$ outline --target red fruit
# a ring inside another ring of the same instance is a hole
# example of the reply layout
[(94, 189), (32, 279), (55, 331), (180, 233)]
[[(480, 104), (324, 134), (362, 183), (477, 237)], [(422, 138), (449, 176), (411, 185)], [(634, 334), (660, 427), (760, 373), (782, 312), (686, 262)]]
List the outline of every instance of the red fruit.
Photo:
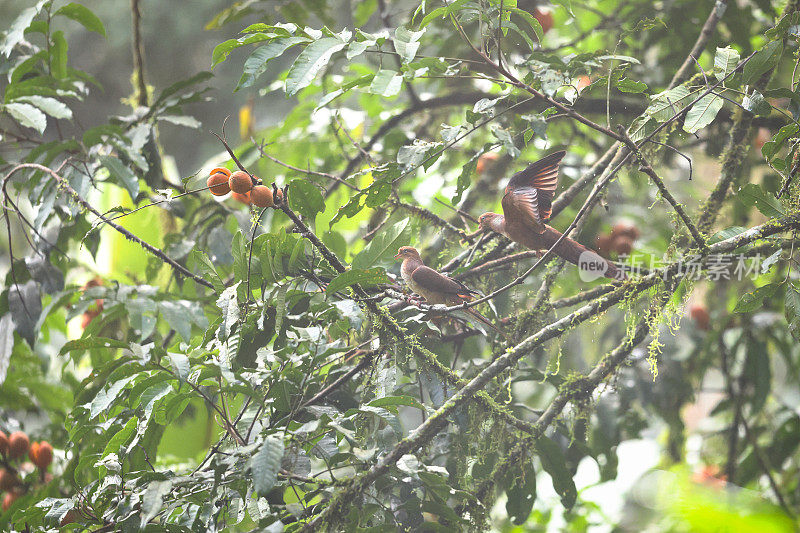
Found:
[(4, 468), (0, 470), (0, 491), (8, 491), (15, 487), (18, 483), (18, 480), (15, 474), (8, 470)]
[(639, 230), (632, 224), (624, 221), (617, 222), (612, 228), (611, 233), (612, 237), (624, 236), (630, 238), (631, 240), (635, 240), (639, 238), (640, 234)]
[(18, 431), (13, 433), (9, 437), (9, 457), (12, 459), (22, 458), (28, 451), (29, 447), (29, 440), (27, 436), (24, 432)]
[(31, 459), (34, 464), (41, 470), (46, 470), (52, 462), (53, 456), (53, 448), (51, 444), (45, 440), (38, 444), (35, 455)]
[(4, 432), (0, 431), (0, 453), (4, 456), (8, 454), (9, 441), (7, 436)]
[(554, 22), (552, 13), (549, 11), (545, 11), (537, 8), (534, 12), (533, 15), (542, 27), (543, 33), (546, 34), (553, 26)]
[(236, 171), (229, 176), (229, 186), (232, 191), (241, 194), (245, 194), (251, 191), (253, 187), (253, 183), (250, 176), (246, 172), (240, 171)]
[(225, 174), (221, 173), (217, 173), (210, 176), (207, 180), (207, 185), (211, 193), (216, 196), (221, 196), (227, 194), (230, 190), (228, 178)]
[(2, 506), (2, 511), (7, 511), (16, 500), (18, 499), (19, 495), (18, 493), (12, 491), (6, 493), (3, 499)]
[(499, 158), (498, 154), (494, 152), (488, 152), (481, 155), (478, 159), (476, 165), (476, 171), (478, 175), (482, 175), (496, 163)]
[(692, 304), (689, 309), (689, 316), (695, 323), (699, 329), (706, 331), (710, 329), (710, 315), (706, 306), (702, 304)]
[(269, 187), (262, 185), (256, 185), (250, 193), (250, 196), (252, 203), (259, 207), (271, 207), (274, 205), (273, 200), (273, 195), (272, 191)]

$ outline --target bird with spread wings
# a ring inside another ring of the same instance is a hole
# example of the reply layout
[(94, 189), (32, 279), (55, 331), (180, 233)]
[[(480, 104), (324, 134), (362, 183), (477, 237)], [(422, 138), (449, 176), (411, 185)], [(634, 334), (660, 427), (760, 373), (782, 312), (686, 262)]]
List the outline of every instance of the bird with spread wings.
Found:
[(613, 279), (624, 280), (626, 276), (618, 266), (603, 258), (595, 252), (568, 237), (561, 239), (562, 233), (548, 225), (552, 209), (552, 202), (558, 181), (559, 164), (567, 152), (557, 151), (533, 163), (513, 176), (506, 187), (502, 201), (503, 215), (487, 211), (478, 218), (482, 231), (491, 230), (504, 235), (510, 239), (528, 248), (539, 251), (547, 250), (558, 243), (552, 251), (557, 255), (587, 271)]

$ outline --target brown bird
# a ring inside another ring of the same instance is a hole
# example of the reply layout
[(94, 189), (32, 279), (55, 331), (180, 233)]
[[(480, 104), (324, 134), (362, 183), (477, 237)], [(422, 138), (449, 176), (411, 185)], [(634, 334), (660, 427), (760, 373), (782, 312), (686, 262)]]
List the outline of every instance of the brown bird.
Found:
[[(531, 249), (540, 251), (550, 249), (563, 234), (547, 224), (551, 214), (551, 205), (558, 179), (559, 163), (567, 152), (559, 150), (533, 163), (513, 176), (506, 187), (502, 202), (504, 216), (490, 211), (479, 216), (480, 227), (484, 230), (492, 230), (506, 236), (510, 239)], [(585, 272), (614, 279), (624, 280), (626, 276), (622, 270), (590, 249), (567, 237), (562, 240), (552, 251), (557, 255), (578, 266)]]
[[(465, 303), (472, 299), (471, 295), (478, 294), (461, 283), (440, 273), (424, 264), (417, 250), (410, 246), (404, 246), (398, 249), (395, 259), (402, 259), (401, 272), (402, 278), (414, 293), (425, 298), (426, 302), (432, 305), (441, 304), (450, 306)], [(471, 308), (464, 308), (465, 311), (483, 323), (500, 332), (487, 318)]]

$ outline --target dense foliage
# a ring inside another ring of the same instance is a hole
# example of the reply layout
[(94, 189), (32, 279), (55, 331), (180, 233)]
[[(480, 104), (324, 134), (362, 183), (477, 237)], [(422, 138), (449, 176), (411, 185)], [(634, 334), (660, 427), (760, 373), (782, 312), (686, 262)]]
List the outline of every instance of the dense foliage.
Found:
[[(83, 32), (129, 34), (129, 27), (108, 27), (83, 4), (42, 0), (20, 9), (0, 41), (0, 124), (5, 277), (0, 298), (0, 429), (15, 440), (6, 447), (0, 435), (0, 490), (5, 490), (0, 526), (27, 531), (61, 527), (91, 530), (514, 530), (607, 528), (695, 531), (733, 526), (762, 531), (793, 530), (800, 507), (800, 418), (798, 411), (800, 312), (796, 234), (800, 227), (798, 42), (799, 2), (666, 0), (554, 1), (525, 0), (238, 2), (222, 9), (204, 30), (236, 30), (238, 37), (217, 42), (206, 70), (163, 87), (147, 84), (147, 2), (115, 3), (132, 14), (133, 88), (115, 116), (98, 116), (85, 128), (72, 110), (108, 98), (92, 73), (75, 68), (70, 39)], [(550, 253), (541, 256), (491, 232), (476, 232), (478, 214), (501, 210), (502, 190), (511, 174), (559, 148), (567, 150), (550, 224), (629, 269), (625, 282), (595, 279)], [(489, 297), (474, 305), (495, 327), (487, 327), (460, 309), (410, 301), (394, 255), (406, 244), (418, 248), (427, 263)], [(226, 124), (200, 122), (215, 102), (208, 87), (222, 62), (242, 72), (234, 88), (251, 96)], [(211, 195), (205, 181), (220, 168), (260, 176), (275, 196), (275, 206), (258, 209), (247, 195)], [(162, 137), (167, 125), (183, 126), (182, 137), (219, 137), (218, 151), (202, 161), (180, 163), (197, 171), (181, 177)], [(258, 101), (285, 94), (278, 121), (259, 116)], [(174, 42), (174, 62), (181, 59), (182, 43)]]

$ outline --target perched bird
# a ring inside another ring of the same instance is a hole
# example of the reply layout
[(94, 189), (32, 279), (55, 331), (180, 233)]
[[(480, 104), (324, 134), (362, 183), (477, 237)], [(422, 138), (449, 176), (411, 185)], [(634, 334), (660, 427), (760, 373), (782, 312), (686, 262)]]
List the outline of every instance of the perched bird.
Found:
[[(481, 229), (495, 231), (522, 245), (534, 250), (549, 250), (563, 234), (547, 224), (551, 214), (551, 205), (558, 179), (559, 164), (566, 152), (557, 151), (533, 163), (513, 176), (506, 187), (502, 201), (503, 215), (487, 211), (478, 218)], [(556, 246), (553, 252), (564, 259), (595, 275), (621, 280), (626, 278), (622, 270), (590, 249), (567, 237)]]
[[(471, 300), (471, 295), (477, 293), (460, 282), (448, 277), (425, 265), (416, 249), (410, 246), (404, 246), (398, 249), (395, 259), (402, 259), (401, 272), (402, 278), (414, 293), (425, 298), (426, 302), (432, 305), (441, 304), (450, 306), (464, 303)], [(465, 311), (483, 323), (500, 332), (487, 318), (471, 308), (464, 308)]]

